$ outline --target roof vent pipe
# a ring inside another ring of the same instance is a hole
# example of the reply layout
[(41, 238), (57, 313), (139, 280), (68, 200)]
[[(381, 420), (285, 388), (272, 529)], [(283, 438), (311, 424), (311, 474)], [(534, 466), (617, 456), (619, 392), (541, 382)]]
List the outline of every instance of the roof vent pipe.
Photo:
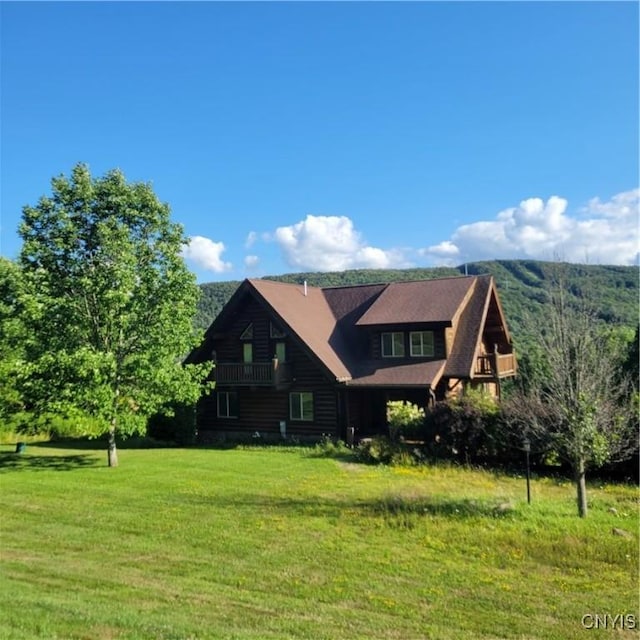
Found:
[(306, 298), (308, 290), (307, 286), (307, 282), (308, 281), (304, 280), (304, 295)]

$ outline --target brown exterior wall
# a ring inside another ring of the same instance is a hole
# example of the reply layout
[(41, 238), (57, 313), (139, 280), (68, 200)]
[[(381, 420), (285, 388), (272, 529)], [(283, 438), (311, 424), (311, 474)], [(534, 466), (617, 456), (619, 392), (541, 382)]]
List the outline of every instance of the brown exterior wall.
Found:
[[(206, 439), (206, 432), (229, 433), (250, 435), (256, 432), (277, 437), (280, 433), (280, 421), (286, 421), (287, 435), (312, 438), (320, 438), (324, 433), (338, 438), (338, 386), (331, 382), (309, 355), (286, 337), (287, 362), (291, 365), (292, 382), (284, 388), (218, 385), (217, 391), (236, 391), (238, 395), (238, 417), (222, 418), (217, 416), (216, 390), (200, 402), (198, 409), (198, 431)], [(274, 342), (270, 337), (270, 320), (257, 302), (252, 300), (242, 307), (233, 325), (223, 339), (215, 341), (214, 348), (219, 362), (242, 362), (242, 341), (240, 337), (249, 324), (253, 324), (253, 356), (255, 362), (269, 362), (273, 356)], [(292, 392), (312, 392), (314, 400), (314, 415), (312, 421), (291, 421), (288, 396)]]

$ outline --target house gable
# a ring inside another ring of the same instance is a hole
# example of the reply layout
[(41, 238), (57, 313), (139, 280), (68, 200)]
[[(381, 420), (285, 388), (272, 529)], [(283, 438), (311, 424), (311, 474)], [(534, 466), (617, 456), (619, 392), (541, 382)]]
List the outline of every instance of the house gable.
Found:
[[(385, 424), (384, 399), (407, 399), (421, 404), (445, 395), (452, 386), (460, 389), (465, 382), (499, 385), (499, 378), (515, 374), (515, 360), (495, 284), (490, 276), (462, 276), (455, 278), (399, 283), (320, 288), (263, 280), (244, 280), (207, 331), (204, 342), (190, 357), (192, 362), (216, 356), (216, 392), (208, 400), (211, 406), (203, 412), (214, 429), (235, 427), (246, 431), (265, 424), (269, 430), (293, 418), (298, 434), (341, 433), (352, 423), (375, 429)], [(232, 393), (240, 416), (214, 415), (216, 395)], [(293, 402), (307, 402), (305, 394), (312, 394), (313, 418), (296, 421), (289, 413)], [(513, 369), (493, 370), (497, 365), (496, 344), (499, 354), (511, 354)], [(402, 345), (395, 353), (395, 342)], [(263, 378), (252, 378), (258, 372)], [(389, 350), (390, 337), (394, 348)]]

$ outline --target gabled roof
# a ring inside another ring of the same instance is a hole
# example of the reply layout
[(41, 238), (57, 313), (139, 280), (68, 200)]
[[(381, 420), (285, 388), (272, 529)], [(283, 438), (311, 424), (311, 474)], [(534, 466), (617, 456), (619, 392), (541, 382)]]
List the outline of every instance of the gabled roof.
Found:
[(491, 285), (491, 277), (477, 277), (471, 295), (465, 306), (461, 311), (457, 324), (456, 337), (449, 355), (445, 369), (446, 377), (469, 378), (473, 370), (476, 356), (481, 341), (489, 296), (488, 296)]
[(249, 284), (266, 304), (268, 305), (287, 327), (290, 332), (294, 333), (309, 350), (337, 380), (345, 380), (351, 378), (351, 374), (345, 362), (345, 356), (348, 352), (347, 346), (339, 333), (336, 332), (336, 319), (325, 297), (322, 289), (267, 280), (248, 280)]
[[(351, 386), (435, 386), (442, 376), (469, 378), (472, 374), (489, 308), (503, 326), (504, 318), (491, 276), (461, 276), (452, 278), (384, 284), (321, 288), (260, 279), (245, 280), (213, 324), (210, 331), (223, 324), (246, 293), (258, 299), (276, 319), (325, 370), (330, 377)], [(357, 327), (425, 324), (429, 323), (456, 327), (454, 344), (447, 360), (407, 362), (370, 360), (368, 337)], [(505, 325), (501, 335), (510, 340)]]
[(358, 326), (417, 323), (445, 323), (450, 324), (476, 279), (467, 277), (448, 278), (420, 281), (390, 283), (370, 308), (357, 322)]

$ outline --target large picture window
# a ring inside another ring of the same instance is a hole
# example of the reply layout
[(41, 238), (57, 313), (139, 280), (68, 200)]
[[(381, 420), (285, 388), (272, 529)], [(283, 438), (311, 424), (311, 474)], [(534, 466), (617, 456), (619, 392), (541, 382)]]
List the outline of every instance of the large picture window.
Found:
[(237, 392), (217, 391), (217, 413), (218, 417), (227, 418), (238, 418), (238, 396)]
[(410, 332), (410, 354), (414, 357), (430, 357), (434, 355), (434, 335), (432, 331)]
[(401, 332), (386, 332), (381, 334), (381, 341), (382, 357), (402, 357), (405, 355), (404, 334)]
[(313, 420), (313, 394), (310, 392), (292, 392), (290, 395), (290, 420), (310, 421)]

